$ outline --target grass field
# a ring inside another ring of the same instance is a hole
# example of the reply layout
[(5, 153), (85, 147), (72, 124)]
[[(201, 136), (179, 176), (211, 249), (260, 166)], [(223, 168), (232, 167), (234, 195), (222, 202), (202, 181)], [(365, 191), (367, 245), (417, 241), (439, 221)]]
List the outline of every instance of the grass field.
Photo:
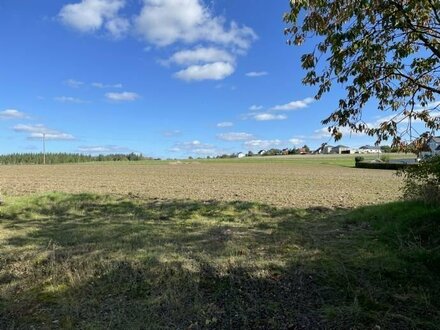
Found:
[(1, 166), (0, 181), (4, 202), (0, 209), (0, 329), (6, 329), (269, 329), (438, 329), (440, 322), (440, 237), (440, 208), (397, 201), (399, 180), (392, 171), (360, 170), (344, 166), (345, 158), (314, 160), (291, 158), (250, 162), (220, 162), (210, 161), (150, 164), (95, 164), (48, 166)]

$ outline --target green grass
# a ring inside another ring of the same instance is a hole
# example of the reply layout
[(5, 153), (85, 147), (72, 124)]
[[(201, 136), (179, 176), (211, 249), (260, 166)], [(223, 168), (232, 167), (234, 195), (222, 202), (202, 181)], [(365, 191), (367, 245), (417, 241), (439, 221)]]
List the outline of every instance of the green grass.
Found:
[[(213, 164), (217, 163), (221, 164), (226, 163), (244, 164), (257, 163), (279, 163), (300, 165), (304, 165), (308, 166), (313, 165), (333, 165), (347, 167), (355, 167), (355, 157), (360, 156), (364, 157), (367, 160), (371, 160), (379, 158), (377, 154), (357, 154), (341, 155), (329, 154), (327, 155), (295, 155), (273, 156), (258, 156), (239, 158), (204, 159), (180, 160), (183, 162), (188, 162), (209, 163)], [(390, 153), (388, 154), (384, 154), (390, 157), (390, 159), (415, 158), (415, 154), (405, 153)]]
[(117, 329), (145, 329), (191, 328), (240, 329), (328, 328), (437, 329), (440, 323), (439, 232), (440, 209), (413, 203), (396, 203), (350, 210), (317, 208), (309, 209), (286, 209), (245, 202), (129, 199), (96, 195), (47, 194), (38, 196), (6, 199), (5, 205), (0, 207), (0, 329), (54, 328)]

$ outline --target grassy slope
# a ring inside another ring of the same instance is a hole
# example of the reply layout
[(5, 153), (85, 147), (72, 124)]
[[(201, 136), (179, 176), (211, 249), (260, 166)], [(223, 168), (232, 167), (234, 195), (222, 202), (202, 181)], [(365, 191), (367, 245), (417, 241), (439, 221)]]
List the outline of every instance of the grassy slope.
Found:
[(308, 209), (284, 209), (244, 202), (202, 202), (171, 200), (118, 199), (113, 196), (50, 194), (23, 198), (8, 199), (0, 209), (0, 328), (96, 328), (254, 328), (372, 328), (376, 326), (401, 329), (418, 328), (435, 329), (440, 322), (439, 231), (440, 208), (430, 208), (414, 203), (398, 203), (352, 210)]

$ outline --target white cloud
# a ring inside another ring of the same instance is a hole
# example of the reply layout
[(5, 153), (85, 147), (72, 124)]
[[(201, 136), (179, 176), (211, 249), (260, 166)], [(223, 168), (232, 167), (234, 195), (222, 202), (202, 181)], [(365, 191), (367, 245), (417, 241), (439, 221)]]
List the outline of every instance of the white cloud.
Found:
[(60, 97), (55, 97), (54, 100), (58, 102), (67, 103), (74, 103), (79, 104), (88, 103), (88, 101), (82, 100), (81, 99), (67, 96), (58, 96)]
[(257, 111), (263, 109), (263, 106), (259, 105), (253, 105), (249, 107), (249, 110), (253, 111)]
[(225, 78), (233, 73), (235, 69), (233, 65), (229, 63), (225, 62), (217, 62), (201, 65), (193, 65), (183, 70), (179, 71), (175, 73), (175, 77), (182, 80), (189, 81), (215, 80), (220, 80)]
[(167, 46), (179, 41), (186, 43), (192, 43), (200, 41), (205, 41), (234, 47), (245, 51), (256, 38), (256, 35), (251, 28), (244, 26), (240, 27), (235, 22), (231, 22), (227, 28), (225, 22), (224, 18), (214, 16), (201, 0), (144, 0), (144, 6), (140, 14), (135, 20), (136, 28), (139, 34), (149, 42), (159, 46)]
[(210, 144), (203, 143), (198, 140), (192, 140), (194, 141), (184, 142), (178, 143), (173, 146), (175, 147), (170, 148), (169, 151), (174, 152), (183, 152), (187, 154), (194, 154), (207, 156), (208, 155), (212, 156), (213, 155), (217, 155), (222, 153), (223, 151)]
[(297, 146), (302, 145), (306, 142), (302, 139), (298, 138), (291, 138), (290, 140), (289, 138), (289, 141), (292, 145)]
[(130, 27), (130, 24), (128, 20), (123, 18), (117, 17), (107, 21), (105, 25), (106, 28), (111, 35), (116, 38), (120, 38), (125, 35), (128, 31)]
[(231, 122), (221, 122), (217, 124), (217, 127), (223, 128), (228, 127), (232, 127), (233, 125), (233, 123)]
[(242, 132), (231, 132), (229, 133), (222, 133), (217, 135), (218, 138), (225, 141), (244, 141), (249, 140), (253, 138), (253, 135), (248, 133)]
[(271, 108), (270, 110), (288, 111), (306, 108), (312, 103), (314, 102), (314, 98), (309, 97), (302, 100), (293, 101), (289, 103), (281, 105), (277, 105)]
[(107, 93), (105, 94), (106, 98), (112, 101), (133, 101), (139, 98), (140, 97), (137, 93), (131, 92), (125, 92), (117, 93), (111, 92), (113, 93)]
[(84, 82), (75, 80), (73, 79), (69, 79), (64, 82), (64, 83), (70, 87), (73, 88), (78, 88), (84, 85)]
[(282, 141), (278, 139), (269, 140), (265, 140), (255, 139), (254, 140), (250, 140), (245, 142), (244, 144), (247, 148), (255, 150), (256, 149), (265, 149), (274, 148), (280, 146), (282, 143)]
[(120, 83), (116, 84), (106, 84), (98, 82), (95, 82), (90, 85), (93, 87), (102, 89), (109, 88), (121, 88), (124, 86)]
[[(329, 132), (327, 127), (323, 127), (314, 131), (314, 134), (310, 137), (313, 139), (328, 139), (331, 137), (331, 133)], [(366, 135), (363, 133), (350, 131), (352, 130), (348, 127), (340, 127), (339, 129), (341, 133), (345, 136), (349, 135), (350, 136), (359, 136)]]
[(44, 134), (46, 140), (73, 140), (76, 138), (72, 135), (67, 133), (52, 129), (48, 128), (42, 124), (30, 125), (26, 125), (20, 124), (13, 127), (13, 131), (18, 132), (30, 134), (26, 137), (30, 140), (42, 139)]
[(264, 71), (254, 71), (246, 73), (246, 76), (249, 77), (259, 77), (263, 76), (268, 75), (268, 72)]
[(29, 118), (26, 114), (15, 109), (7, 109), (3, 111), (0, 111), (0, 119), (24, 119)]
[(212, 47), (201, 47), (191, 50), (185, 50), (179, 51), (175, 53), (171, 56), (167, 62), (175, 63), (181, 65), (187, 65), (209, 63), (220, 62), (224, 62), (233, 63), (235, 59), (230, 53), (224, 50)]
[(287, 118), (287, 116), (283, 115), (278, 115), (270, 113), (257, 113), (259, 114), (254, 114), (250, 117), (257, 121), (267, 121), (282, 120), (286, 120)]
[(128, 20), (118, 16), (120, 11), (125, 5), (125, 0), (82, 0), (80, 3), (68, 4), (63, 7), (59, 13), (59, 17), (64, 24), (82, 32), (94, 32), (104, 28), (112, 35), (115, 37), (120, 37), (127, 32), (129, 28), (129, 24)]
[(99, 154), (118, 153), (128, 153), (133, 151), (129, 148), (121, 146), (111, 145), (96, 145), (94, 146), (80, 146), (77, 148), (78, 152), (82, 153), (95, 154)]

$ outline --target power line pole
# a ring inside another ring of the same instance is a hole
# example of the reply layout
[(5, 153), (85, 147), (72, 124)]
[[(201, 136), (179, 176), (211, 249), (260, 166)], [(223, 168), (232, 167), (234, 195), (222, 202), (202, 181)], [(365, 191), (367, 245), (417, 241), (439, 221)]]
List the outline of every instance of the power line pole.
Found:
[(46, 158), (45, 143), (45, 135), (47, 134), (43, 133), (43, 165), (47, 164), (46, 163)]

